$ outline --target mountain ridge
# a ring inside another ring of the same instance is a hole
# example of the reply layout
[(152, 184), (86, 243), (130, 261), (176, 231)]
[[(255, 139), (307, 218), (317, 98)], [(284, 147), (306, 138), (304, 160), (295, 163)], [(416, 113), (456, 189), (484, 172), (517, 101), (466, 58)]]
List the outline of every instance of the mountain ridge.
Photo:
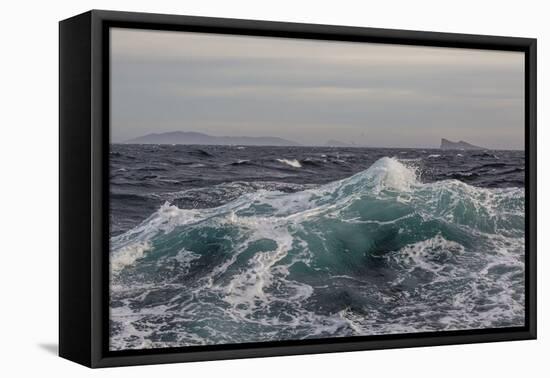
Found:
[(214, 136), (202, 133), (190, 131), (191, 132), (181, 131), (172, 131), (174, 132), (153, 133), (128, 140), (122, 143), (129, 144), (172, 144), (195, 145), (250, 145), (281, 146), (302, 146), (299, 143), (282, 138), (269, 136), (263, 137), (235, 136)]

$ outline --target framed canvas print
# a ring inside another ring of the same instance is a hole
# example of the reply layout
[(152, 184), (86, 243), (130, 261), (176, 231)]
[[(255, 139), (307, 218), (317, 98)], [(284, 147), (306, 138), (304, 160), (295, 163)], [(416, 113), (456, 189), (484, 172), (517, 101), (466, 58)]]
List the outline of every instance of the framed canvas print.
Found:
[(536, 142), (536, 39), (439, 33), (102, 11), (92, 11), (60, 22), (60, 356), (91, 367), (97, 367), (527, 339), (536, 338)]

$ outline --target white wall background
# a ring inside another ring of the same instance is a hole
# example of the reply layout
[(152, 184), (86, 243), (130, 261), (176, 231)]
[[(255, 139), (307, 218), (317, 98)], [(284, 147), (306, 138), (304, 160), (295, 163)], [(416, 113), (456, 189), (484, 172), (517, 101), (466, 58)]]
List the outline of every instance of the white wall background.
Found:
[[(547, 120), (549, 77), (546, 68), (550, 63), (550, 26), (545, 1), (493, 1), (465, 0), (449, 2), (420, 0), (408, 1), (314, 1), (284, 0), (252, 1), (242, 0), (220, 1), (210, 0), (162, 1), (125, 0), (65, 1), (11, 1), (3, 3), (0, 38), (0, 85), (2, 96), (0, 111), (1, 163), (0, 207), (1, 236), (0, 255), (0, 375), (4, 377), (51, 375), (77, 377), (83, 376), (166, 377), (171, 376), (200, 377), (340, 377), (348, 375), (364, 376), (451, 377), (496, 377), (541, 376), (549, 373), (550, 327), (545, 318), (549, 313), (548, 286), (550, 282), (550, 261), (545, 255), (550, 244), (548, 236), (550, 204), (546, 190), (550, 179), (545, 165), (550, 163), (550, 150), (544, 146), (550, 142)], [(94, 370), (86, 369), (56, 356), (57, 333), (58, 159), (58, 21), (92, 8), (331, 24), (436, 31), (535, 37), (539, 40), (538, 120), (539, 128), (539, 341), (530, 341), (332, 354)]]

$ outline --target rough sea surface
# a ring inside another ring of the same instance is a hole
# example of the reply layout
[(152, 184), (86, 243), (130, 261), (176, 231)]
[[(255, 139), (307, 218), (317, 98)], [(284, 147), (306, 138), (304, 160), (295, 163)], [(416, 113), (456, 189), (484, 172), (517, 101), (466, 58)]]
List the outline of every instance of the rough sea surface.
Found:
[(111, 144), (111, 252), (110, 349), (117, 350), (419, 332), (524, 326), (524, 255), (525, 241), (524, 153), (520, 151), (450, 151), (423, 149), (380, 149), (364, 148), (132, 145)]

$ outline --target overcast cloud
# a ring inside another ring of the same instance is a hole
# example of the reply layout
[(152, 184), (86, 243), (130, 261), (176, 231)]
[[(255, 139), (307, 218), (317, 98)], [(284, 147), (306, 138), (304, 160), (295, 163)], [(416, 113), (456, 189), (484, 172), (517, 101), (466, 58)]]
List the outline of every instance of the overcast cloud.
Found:
[(123, 29), (114, 28), (111, 32), (111, 133), (113, 142), (120, 142), (153, 132), (182, 131), (196, 131), (214, 135), (278, 136), (308, 145), (321, 145), (330, 139), (376, 147), (438, 147), (441, 138), (466, 141), (491, 148), (522, 149), (524, 141), (524, 53), (460, 49), (291, 39)]

